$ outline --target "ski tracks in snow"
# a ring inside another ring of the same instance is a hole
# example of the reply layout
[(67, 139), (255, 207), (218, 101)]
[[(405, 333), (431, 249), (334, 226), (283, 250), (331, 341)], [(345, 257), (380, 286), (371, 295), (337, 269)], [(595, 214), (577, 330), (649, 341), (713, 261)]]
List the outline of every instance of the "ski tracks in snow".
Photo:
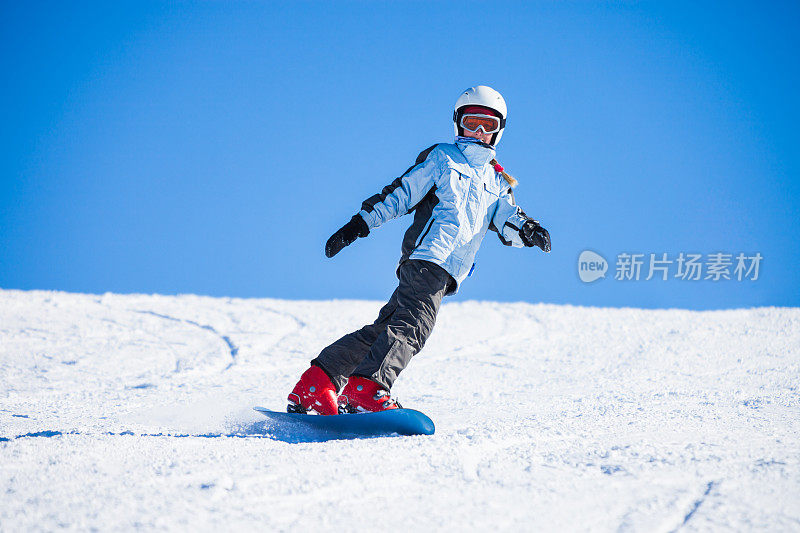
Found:
[(676, 532), (682, 527), (686, 525), (692, 517), (698, 510), (703, 503), (709, 495), (714, 487), (719, 483), (714, 481), (709, 481), (706, 485), (705, 489), (698, 499), (696, 499), (691, 505), (688, 512), (684, 516), (679, 528), (672, 531)]
[(223, 372), (229, 370), (237, 361), (237, 357), (239, 349), (234, 343), (228, 335), (224, 335), (219, 332), (212, 326), (208, 324), (201, 324), (193, 320), (175, 317), (149, 310), (138, 310), (134, 309), (130, 311), (138, 313), (152, 315), (163, 319), (181, 323), (189, 324), (202, 330), (209, 332), (222, 341), (227, 349), (227, 353), (230, 357), (230, 361), (222, 370)]

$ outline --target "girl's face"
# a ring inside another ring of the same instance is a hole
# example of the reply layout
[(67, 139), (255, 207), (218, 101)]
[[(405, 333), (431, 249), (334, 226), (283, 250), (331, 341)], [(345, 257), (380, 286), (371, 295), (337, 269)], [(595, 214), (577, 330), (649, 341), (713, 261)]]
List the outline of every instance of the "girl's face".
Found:
[(491, 144), (491, 139), (493, 135), (492, 133), (487, 134), (480, 130), (477, 132), (472, 132), (462, 128), (463, 132), (463, 136), (467, 137), (471, 137), (479, 140), (487, 144)]

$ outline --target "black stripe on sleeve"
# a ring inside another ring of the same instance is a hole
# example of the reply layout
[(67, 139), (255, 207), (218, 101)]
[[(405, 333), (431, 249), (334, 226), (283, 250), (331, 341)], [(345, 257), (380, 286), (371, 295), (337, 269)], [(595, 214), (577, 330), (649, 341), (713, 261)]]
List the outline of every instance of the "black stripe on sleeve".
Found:
[[(430, 153), (438, 144), (434, 144), (420, 153), (417, 157), (414, 165), (410, 167), (399, 177), (392, 181), (392, 183), (383, 188), (381, 192), (366, 199), (362, 204), (361, 209), (369, 213), (374, 211), (375, 205), (382, 202), (398, 188), (402, 186), (402, 178), (409, 174), (412, 170), (425, 161)], [(409, 210), (412, 211), (413, 207)]]

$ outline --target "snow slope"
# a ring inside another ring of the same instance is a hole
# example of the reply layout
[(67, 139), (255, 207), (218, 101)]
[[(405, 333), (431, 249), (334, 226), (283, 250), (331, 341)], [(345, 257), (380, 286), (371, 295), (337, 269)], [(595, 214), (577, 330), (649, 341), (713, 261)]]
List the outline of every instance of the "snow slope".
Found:
[(436, 435), (294, 444), (268, 438), (252, 405), (283, 407), (287, 393), (314, 355), (333, 339), (374, 319), (382, 302), (225, 299), (193, 296), (95, 295), (3, 290), (0, 301), (0, 531), (71, 529), (253, 529), (291, 531), (316, 530), (497, 530), (550, 531), (800, 530), (800, 309), (774, 308), (704, 312), (469, 302), (443, 305), (433, 337), (398, 381), (393, 392), (406, 405), (426, 412), (437, 423)]

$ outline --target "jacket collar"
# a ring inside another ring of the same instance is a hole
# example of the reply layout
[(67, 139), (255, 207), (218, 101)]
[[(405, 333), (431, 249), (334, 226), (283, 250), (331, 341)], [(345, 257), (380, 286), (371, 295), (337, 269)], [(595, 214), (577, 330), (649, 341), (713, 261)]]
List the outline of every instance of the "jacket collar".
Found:
[(489, 145), (468, 137), (456, 137), (456, 145), (467, 160), (470, 166), (477, 168), (481, 168), (487, 164), (495, 157), (495, 149)]

